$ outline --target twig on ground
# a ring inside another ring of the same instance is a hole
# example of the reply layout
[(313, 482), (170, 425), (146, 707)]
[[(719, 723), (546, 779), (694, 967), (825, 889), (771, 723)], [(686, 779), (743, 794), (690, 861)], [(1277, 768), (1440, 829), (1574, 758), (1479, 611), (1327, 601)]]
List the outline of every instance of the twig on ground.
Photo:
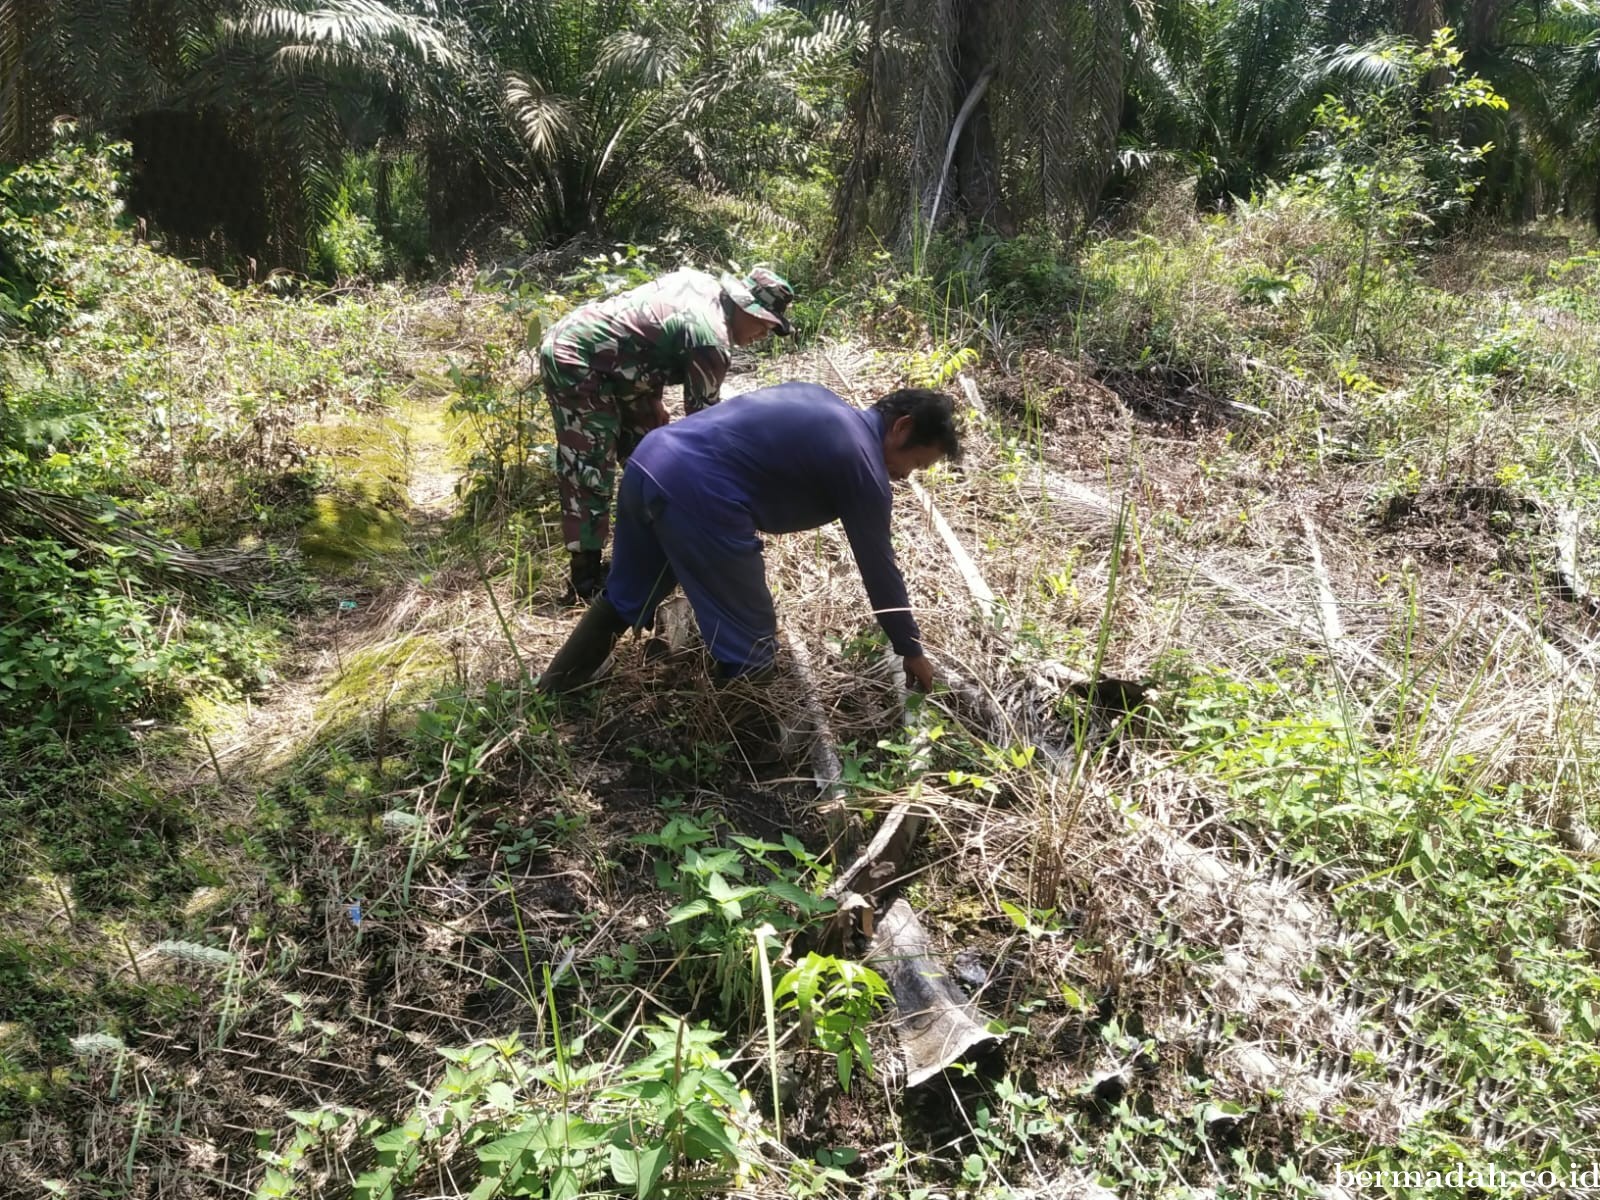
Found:
[(1331, 581), (1323, 559), (1314, 523), (1308, 514), (1301, 514), (1318, 598), (1324, 637), (1330, 647), (1337, 647), (1343, 642), (1345, 635)]

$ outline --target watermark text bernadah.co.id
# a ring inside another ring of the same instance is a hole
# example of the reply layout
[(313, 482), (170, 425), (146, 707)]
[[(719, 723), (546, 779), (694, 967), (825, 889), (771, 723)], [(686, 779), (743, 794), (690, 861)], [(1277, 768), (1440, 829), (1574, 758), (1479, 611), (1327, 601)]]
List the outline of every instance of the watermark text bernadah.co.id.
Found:
[(1600, 1196), (1600, 1162), (1561, 1170), (1503, 1170), (1492, 1165), (1481, 1168), (1470, 1168), (1459, 1164), (1448, 1171), (1426, 1170), (1352, 1170), (1337, 1165), (1333, 1182), (1336, 1186), (1356, 1190), (1438, 1190), (1460, 1195), (1463, 1190), (1478, 1190), (1489, 1193), (1563, 1193)]

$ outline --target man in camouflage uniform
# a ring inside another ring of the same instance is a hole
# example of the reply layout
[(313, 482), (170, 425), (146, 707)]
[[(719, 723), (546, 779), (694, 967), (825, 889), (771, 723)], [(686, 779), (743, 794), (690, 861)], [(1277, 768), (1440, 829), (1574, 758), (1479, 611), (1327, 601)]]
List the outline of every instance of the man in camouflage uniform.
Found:
[(750, 344), (774, 332), (787, 335), (793, 331), (784, 314), (795, 293), (786, 281), (769, 270), (758, 268), (742, 279), (683, 269), (609, 299), (582, 306), (555, 324), (540, 348), (541, 370), (557, 436), (557, 473), (561, 496), (563, 536), (571, 556), (571, 599), (591, 599), (605, 582), (602, 553), (608, 539), (615, 470), (647, 432), (669, 421), (662, 397), (666, 384), (682, 384), (686, 416), (715, 403), (731, 360), (731, 347)]

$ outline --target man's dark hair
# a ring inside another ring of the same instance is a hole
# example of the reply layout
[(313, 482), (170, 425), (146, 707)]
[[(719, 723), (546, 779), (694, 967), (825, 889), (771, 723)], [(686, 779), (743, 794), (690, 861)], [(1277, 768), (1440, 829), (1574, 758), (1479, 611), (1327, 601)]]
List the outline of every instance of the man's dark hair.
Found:
[(886, 425), (891, 424), (903, 416), (909, 415), (912, 419), (911, 432), (906, 444), (907, 448), (929, 445), (938, 445), (948, 461), (955, 462), (960, 460), (962, 449), (954, 417), (954, 401), (949, 394), (927, 389), (901, 389), (882, 396), (873, 405), (874, 410), (882, 414)]

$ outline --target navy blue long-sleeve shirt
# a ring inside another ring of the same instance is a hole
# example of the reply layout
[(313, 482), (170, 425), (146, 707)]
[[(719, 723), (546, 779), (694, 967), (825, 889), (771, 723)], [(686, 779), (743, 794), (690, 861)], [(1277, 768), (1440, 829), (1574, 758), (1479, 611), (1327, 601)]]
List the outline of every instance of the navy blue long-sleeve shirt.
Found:
[(837, 519), (842, 523), (877, 618), (899, 655), (921, 654), (920, 635), (891, 543), (891, 482), (882, 454), (883, 424), (877, 412), (857, 410), (824, 386), (804, 383), (787, 383), (737, 396), (647, 434), (629, 460), (647, 473), (672, 503), (691, 508), (708, 526), (780, 534), (817, 528)]

